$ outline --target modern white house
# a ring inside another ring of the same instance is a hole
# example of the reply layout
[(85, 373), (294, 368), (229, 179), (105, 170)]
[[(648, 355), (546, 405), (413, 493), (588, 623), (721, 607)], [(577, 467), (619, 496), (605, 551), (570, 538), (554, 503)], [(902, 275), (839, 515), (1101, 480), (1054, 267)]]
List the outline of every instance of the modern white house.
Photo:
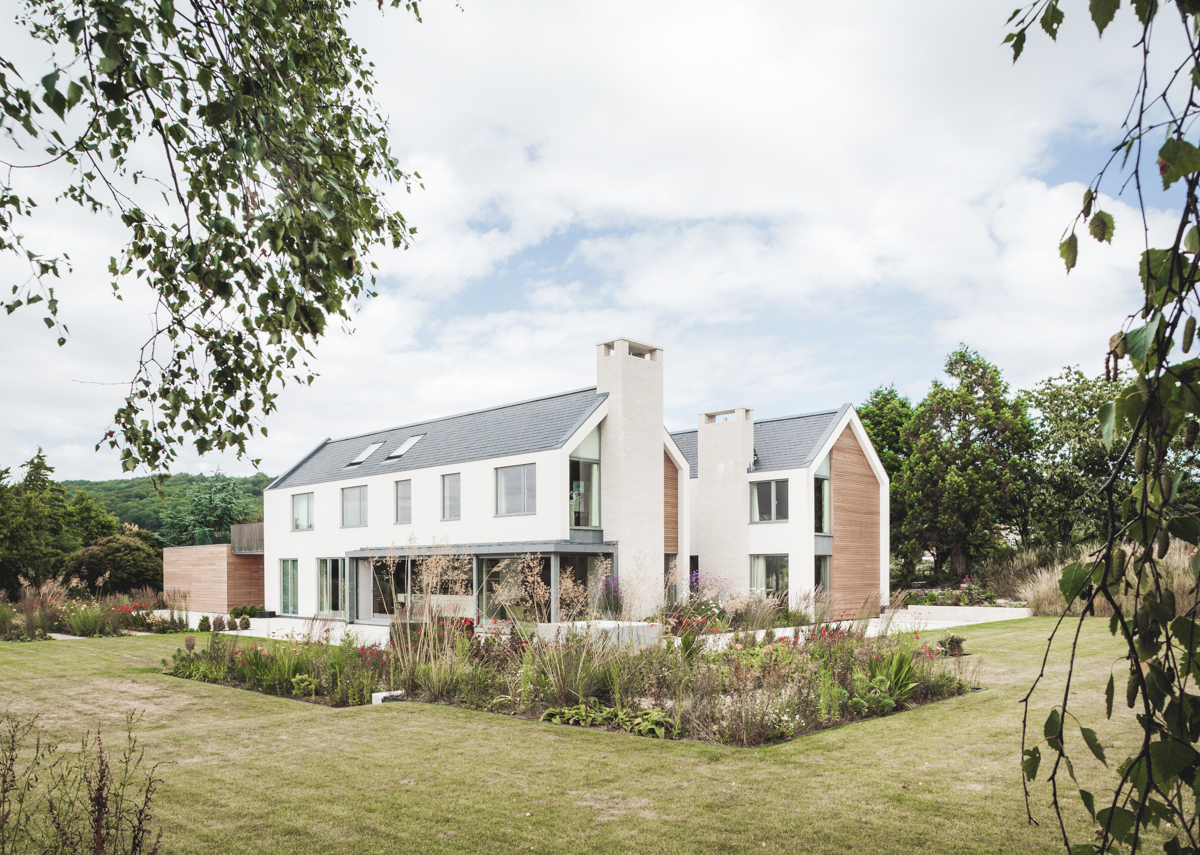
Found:
[(386, 557), (441, 549), (469, 556), (471, 578), (454, 595), (464, 616), (495, 616), (494, 591), (504, 559), (533, 553), (543, 556), (543, 577), (557, 609), (559, 582), (568, 572), (577, 583), (596, 584), (596, 567), (606, 560), (635, 616), (651, 615), (670, 596), (686, 597), (690, 570), (723, 578), (729, 590), (786, 594), (793, 602), (819, 584), (850, 608), (872, 592), (888, 595), (888, 480), (853, 408), (756, 423), (746, 408), (703, 413), (697, 430), (671, 434), (663, 426), (663, 350), (623, 338), (597, 345), (597, 381), (594, 387), (321, 443), (264, 491), (264, 555), (266, 607), (282, 615), (334, 617), (361, 623), (386, 622), (412, 591), (412, 562)]

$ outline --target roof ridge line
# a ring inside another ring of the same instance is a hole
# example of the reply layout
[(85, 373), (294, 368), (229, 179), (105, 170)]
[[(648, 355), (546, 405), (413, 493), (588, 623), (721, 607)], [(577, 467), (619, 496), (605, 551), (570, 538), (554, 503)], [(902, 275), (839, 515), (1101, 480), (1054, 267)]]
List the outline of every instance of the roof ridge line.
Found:
[[(840, 413), (846, 406), (854, 406), (851, 404), (843, 404), (838, 408), (784, 416), (772, 417), (761, 419), (757, 419), (753, 422), (756, 425), (769, 422), (781, 421), (802, 418), (806, 418), (823, 415), (831, 415)], [(684, 429), (686, 430), (668, 431), (672, 436), (698, 432), (698, 428)]]
[(569, 391), (527, 399), (519, 401), (477, 409), (424, 420), (418, 422), (390, 427), (328, 440), (328, 442), (341, 442), (408, 428), (413, 428), (454, 419), (508, 408), (595, 390), (595, 385)]

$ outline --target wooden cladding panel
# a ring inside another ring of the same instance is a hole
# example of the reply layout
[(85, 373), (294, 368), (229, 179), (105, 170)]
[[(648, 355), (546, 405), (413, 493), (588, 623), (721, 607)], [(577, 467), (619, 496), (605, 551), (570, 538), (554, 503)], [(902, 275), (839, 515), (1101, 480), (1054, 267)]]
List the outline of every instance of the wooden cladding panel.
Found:
[(679, 551), (678, 526), (679, 504), (679, 471), (665, 450), (663, 454), (664, 516), (664, 553), (678, 555)]
[(264, 558), (263, 554), (235, 554), (231, 552), (228, 557), (227, 570), (227, 600), (230, 607), (240, 605), (263, 605), (265, 601)]
[(189, 592), (188, 609), (201, 612), (228, 612), (230, 606), (265, 603), (263, 555), (234, 555), (229, 544), (216, 545), (169, 548), (163, 550), (164, 566), (164, 588), (180, 589)]
[(858, 441), (848, 425), (834, 444), (830, 457), (830, 477), (833, 547), (830, 569), (833, 607), (838, 610), (857, 610), (868, 598), (880, 596), (880, 486)]

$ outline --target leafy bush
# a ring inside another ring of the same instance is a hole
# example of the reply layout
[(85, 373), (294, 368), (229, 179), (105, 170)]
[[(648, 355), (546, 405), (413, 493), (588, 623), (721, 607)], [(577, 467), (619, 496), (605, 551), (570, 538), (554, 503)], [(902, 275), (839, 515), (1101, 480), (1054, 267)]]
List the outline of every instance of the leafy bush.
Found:
[(239, 619), (243, 617), (252, 617), (256, 612), (265, 610), (265, 606), (259, 605), (248, 604), (232, 607), (230, 610), (230, 618)]
[(160, 546), (152, 541), (153, 535), (146, 531), (142, 536), (136, 530), (102, 538), (68, 556), (65, 563), (66, 573), (82, 580), (91, 588), (95, 588), (102, 579), (105, 591), (128, 592), (136, 588), (148, 586), (161, 587), (163, 580), (162, 552)]
[(203, 615), (199, 620), (197, 627), (197, 632), (209, 632), (213, 630), (212, 623), (208, 615)]
[(226, 684), (338, 706), (366, 704), (375, 691), (401, 691), (407, 699), (438, 702), (588, 726), (605, 726), (662, 738), (689, 738), (735, 745), (759, 745), (966, 691), (972, 684), (954, 660), (936, 656), (912, 633), (867, 639), (857, 624), (822, 627), (798, 638), (764, 639), (756, 644), (748, 633), (722, 652), (707, 652), (670, 642), (642, 647), (616, 644), (598, 633), (548, 641), (513, 633), (505, 637), (479, 637), (469, 621), (441, 618), (433, 624), (395, 623), (391, 645), (382, 648), (361, 646), (348, 634), (341, 643), (272, 641), (244, 645), (226, 635), (212, 634), (207, 648), (177, 652), (165, 666), (176, 676)]

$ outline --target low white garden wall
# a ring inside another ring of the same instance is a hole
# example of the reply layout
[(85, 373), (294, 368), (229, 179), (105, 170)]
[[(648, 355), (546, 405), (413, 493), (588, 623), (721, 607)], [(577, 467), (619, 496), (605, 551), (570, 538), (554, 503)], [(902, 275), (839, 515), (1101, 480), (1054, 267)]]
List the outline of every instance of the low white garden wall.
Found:
[(926, 621), (960, 621), (965, 624), (982, 623), (1025, 618), (1032, 616), (1031, 609), (999, 606), (948, 606), (914, 605), (898, 611), (897, 616)]

